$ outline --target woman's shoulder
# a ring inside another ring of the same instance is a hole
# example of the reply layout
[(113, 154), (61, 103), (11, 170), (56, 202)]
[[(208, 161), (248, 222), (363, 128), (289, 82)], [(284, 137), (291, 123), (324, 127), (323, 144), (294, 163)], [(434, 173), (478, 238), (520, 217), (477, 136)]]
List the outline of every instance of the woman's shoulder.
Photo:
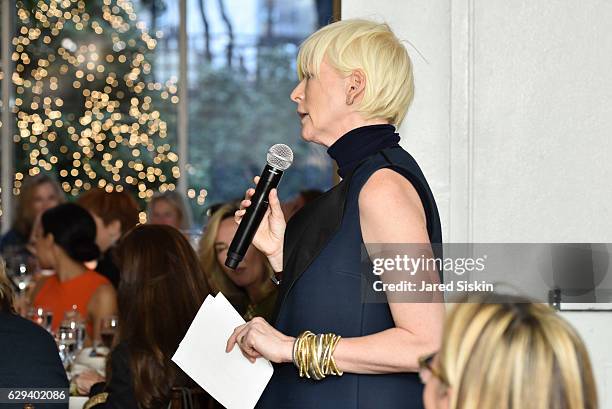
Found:
[(57, 347), (51, 335), (41, 327), (33, 322), (14, 314), (2, 312), (0, 316), (0, 347), (3, 352), (0, 367), (0, 387), (57, 387), (68, 388), (68, 381), (57, 351)]
[(42, 334), (51, 335), (40, 326), (35, 323), (16, 314), (5, 312), (0, 312), (0, 331), (2, 332), (3, 336), (9, 334), (30, 335), (38, 337)]
[(112, 285), (110, 281), (110, 280), (100, 273), (92, 269), (90, 269), (85, 272), (83, 276), (84, 281), (86, 281), (98, 287), (102, 285)]
[[(21, 349), (27, 349), (32, 353), (38, 353), (44, 355), (51, 352), (54, 359), (57, 354), (57, 348), (53, 337), (43, 328), (39, 325), (18, 315), (4, 312), (0, 312), (0, 332), (2, 335), (0, 338), (0, 348), (5, 351), (14, 349), (10, 348), (7, 349), (8, 343), (18, 341)], [(25, 343), (21, 342), (26, 339), (29, 341)]]
[(120, 342), (112, 349), (111, 354), (111, 359), (126, 361), (127, 361), (129, 356), (130, 356), (130, 349), (127, 343), (125, 342)]
[(34, 280), (34, 284), (31, 291), (30, 299), (35, 301), (35, 303), (39, 301), (39, 297), (45, 297), (45, 294), (48, 293), (54, 294), (55, 290), (60, 283), (58, 278), (56, 274), (50, 276), (46, 276), (40, 275), (36, 276)]

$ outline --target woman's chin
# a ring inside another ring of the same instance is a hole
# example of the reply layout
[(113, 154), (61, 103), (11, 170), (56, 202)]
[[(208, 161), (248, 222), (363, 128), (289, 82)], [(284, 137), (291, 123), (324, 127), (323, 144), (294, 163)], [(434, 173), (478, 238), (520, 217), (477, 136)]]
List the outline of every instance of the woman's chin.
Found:
[(233, 271), (230, 276), (231, 281), (233, 282), (235, 286), (242, 288), (246, 287), (251, 284), (253, 280), (249, 277), (244, 276), (237, 274)]
[(301, 137), (304, 141), (308, 142), (319, 143), (316, 137), (313, 132), (309, 129), (305, 127), (302, 127)]

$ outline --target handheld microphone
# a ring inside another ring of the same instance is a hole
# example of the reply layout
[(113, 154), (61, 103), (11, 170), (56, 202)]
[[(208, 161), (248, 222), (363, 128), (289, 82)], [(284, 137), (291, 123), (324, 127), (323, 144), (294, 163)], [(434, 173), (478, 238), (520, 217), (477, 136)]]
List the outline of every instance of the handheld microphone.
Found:
[(275, 144), (268, 150), (267, 157), (267, 163), (262, 172), (254, 193), (250, 200), (251, 204), (247, 209), (239, 224), (238, 229), (229, 247), (225, 264), (228, 268), (235, 269), (242, 260), (262, 220), (269, 205), (268, 199), (270, 191), (277, 186), (282, 176), (283, 172), (291, 166), (293, 159), (293, 153), (289, 146), (282, 144)]

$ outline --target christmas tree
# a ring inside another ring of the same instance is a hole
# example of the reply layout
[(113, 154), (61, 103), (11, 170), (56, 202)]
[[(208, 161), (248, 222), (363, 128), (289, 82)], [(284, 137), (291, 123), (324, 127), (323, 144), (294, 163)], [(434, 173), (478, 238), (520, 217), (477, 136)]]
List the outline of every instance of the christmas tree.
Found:
[(155, 191), (174, 190), (179, 176), (178, 157), (173, 150), (174, 106), (178, 101), (176, 81), (155, 82), (151, 60), (158, 38), (149, 34), (144, 23), (138, 21), (133, 4), (125, 0), (102, 0), (98, 1), (70, 0), (35, 1), (21, 0), (17, 2), (17, 32), (13, 40), (15, 71), (11, 77), (16, 90), (15, 111), (17, 120), (15, 193), (19, 193), (23, 176), (47, 172), (55, 174), (66, 192), (76, 197), (81, 191), (98, 186), (108, 191), (128, 189), (143, 202), (151, 197)]

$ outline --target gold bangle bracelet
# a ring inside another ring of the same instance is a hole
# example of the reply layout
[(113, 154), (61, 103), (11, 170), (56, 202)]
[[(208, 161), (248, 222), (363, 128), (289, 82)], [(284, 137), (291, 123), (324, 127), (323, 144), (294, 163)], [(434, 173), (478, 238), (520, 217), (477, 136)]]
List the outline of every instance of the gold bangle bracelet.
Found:
[(304, 331), (295, 339), (293, 347), (293, 362), (297, 369), (300, 377), (306, 377), (310, 379), (319, 380), (323, 379), (328, 375), (336, 375), (341, 376), (343, 373), (337, 366), (333, 357), (334, 351), (341, 337), (333, 333), (321, 334), (316, 335), (310, 331)]

